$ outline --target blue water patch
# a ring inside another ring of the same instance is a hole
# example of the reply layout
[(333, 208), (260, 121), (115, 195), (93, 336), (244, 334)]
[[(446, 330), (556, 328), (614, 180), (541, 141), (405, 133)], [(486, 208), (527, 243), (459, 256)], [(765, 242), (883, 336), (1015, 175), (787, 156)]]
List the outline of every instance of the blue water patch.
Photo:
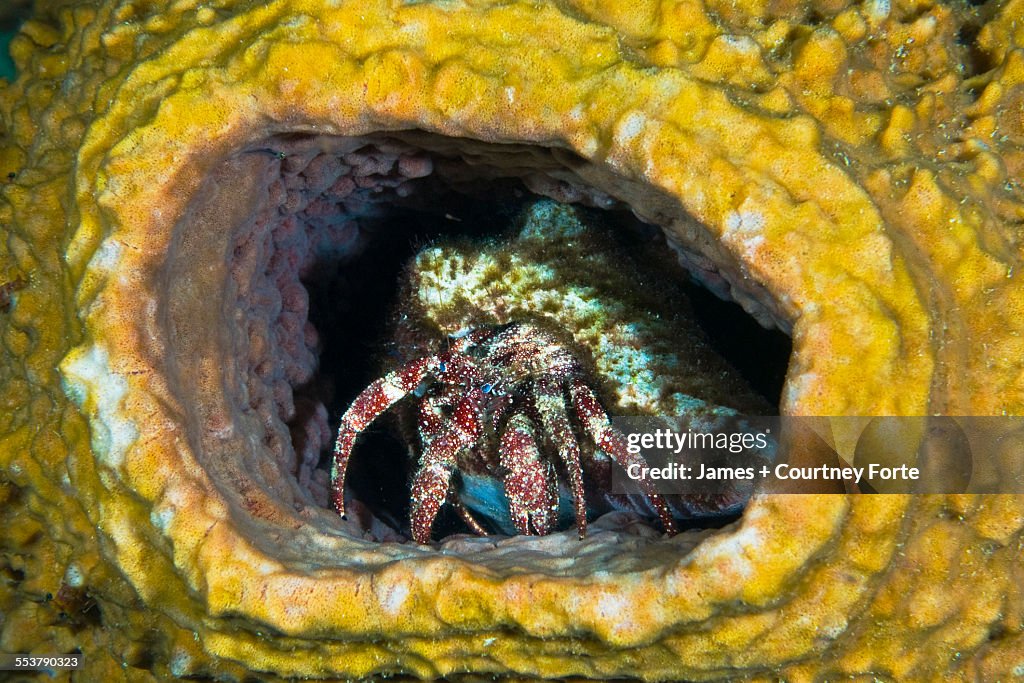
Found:
[[(459, 492), (460, 501), (469, 508), (476, 517), (485, 519), (493, 527), (508, 535), (517, 534), (509, 509), (509, 503), (505, 493), (503, 481), (496, 477), (480, 476), (461, 473), (462, 486)], [(557, 528), (569, 528), (575, 525), (573, 502), (569, 489), (559, 484), (559, 517)]]
[(16, 33), (15, 30), (0, 32), (0, 77), (12, 81), (15, 76), (15, 66), (9, 52), (10, 41)]
[(0, 0), (0, 78), (4, 78), (10, 81), (17, 77), (15, 65), (10, 56), (10, 44), (12, 39), (16, 35), (25, 19), (29, 16), (31, 9), (31, 3), (17, 0)]

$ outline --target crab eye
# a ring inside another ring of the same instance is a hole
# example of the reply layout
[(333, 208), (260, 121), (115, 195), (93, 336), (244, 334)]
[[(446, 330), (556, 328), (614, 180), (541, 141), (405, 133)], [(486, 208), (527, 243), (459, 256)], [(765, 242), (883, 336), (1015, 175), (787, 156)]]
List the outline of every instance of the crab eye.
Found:
[(493, 386), (493, 385), (489, 383), (486, 383), (481, 386), (481, 391), (486, 394), (490, 392)]
[(438, 366), (438, 371), (442, 373), (446, 371), (447, 367), (445, 362), (441, 361)]

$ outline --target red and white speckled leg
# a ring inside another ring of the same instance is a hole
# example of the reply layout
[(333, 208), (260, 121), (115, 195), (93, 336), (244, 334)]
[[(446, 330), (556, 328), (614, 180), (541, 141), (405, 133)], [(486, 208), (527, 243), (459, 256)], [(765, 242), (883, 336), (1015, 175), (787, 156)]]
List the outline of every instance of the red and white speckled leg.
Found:
[(585, 537), (587, 524), (582, 472), (579, 446), (568, 417), (560, 380), (544, 376), (535, 382), (535, 399), (536, 407), (545, 431), (551, 440), (559, 448), (559, 456), (565, 465), (572, 494), (578, 532), (580, 540)]
[(441, 395), (425, 396), (421, 401), (417, 426), (420, 439), (421, 452), (442, 431), (446, 418), (445, 407), (452, 405), (447, 396)]
[(524, 413), (518, 412), (510, 415), (501, 438), (499, 460), (502, 467), (507, 471), (504, 482), (505, 490), (509, 503), (511, 517), (517, 531), (524, 535), (547, 535), (557, 522), (558, 502), (558, 491), (554, 472), (550, 463), (543, 461), (536, 440), (533, 423)]
[[(625, 436), (611, 424), (607, 414), (594, 393), (582, 380), (574, 379), (570, 385), (570, 393), (575, 411), (581, 423), (594, 440), (597, 446), (625, 469), (634, 464), (644, 467), (649, 466), (643, 457), (629, 452)], [(643, 479), (639, 483), (658, 514), (665, 531), (672, 536), (677, 532), (677, 528), (666, 500), (656, 491), (650, 481)]]
[(478, 387), (467, 392), (457, 406), (450, 420), (446, 422), (441, 432), (427, 444), (421, 457), (419, 467), (412, 482), (410, 515), (413, 539), (420, 543), (429, 543), (432, 525), (442, 504), (446, 501), (453, 471), (458, 453), (476, 442), (482, 431), (482, 409), (483, 393)]
[(428, 356), (414, 361), (403, 367), (373, 382), (358, 395), (342, 417), (334, 447), (331, 474), (331, 491), (334, 507), (343, 517), (345, 513), (344, 500), (344, 487), (347, 465), (355, 441), (359, 433), (388, 408), (414, 390), (430, 370), (438, 365), (439, 359), (435, 356)]
[[(449, 391), (444, 392), (440, 395), (425, 397), (421, 405), (418, 425), (421, 442), (421, 447), (425, 450), (443, 430), (447, 418), (444, 413), (444, 406), (451, 406), (454, 402), (451, 397), (456, 387), (451, 387)], [(472, 532), (481, 536), (489, 535), (486, 530), (462, 502), (454, 489), (449, 489), (448, 500)]]

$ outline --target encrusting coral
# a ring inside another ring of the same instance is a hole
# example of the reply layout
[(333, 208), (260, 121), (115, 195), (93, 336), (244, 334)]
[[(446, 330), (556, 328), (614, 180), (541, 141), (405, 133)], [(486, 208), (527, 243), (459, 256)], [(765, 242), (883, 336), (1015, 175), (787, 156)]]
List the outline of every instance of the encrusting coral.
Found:
[[(855, 496), (757, 495), (734, 526), (662, 539), (604, 528), (579, 541), (571, 531), (540, 538), (450, 539), (436, 547), (372, 541), (321, 504), (327, 477), (316, 465), (332, 424), (314, 385), (321, 346), (303, 283), (324, 259), (344, 270), (387, 235), (376, 223), (392, 207), (513, 182), (563, 202), (627, 209), (657, 227), (693, 275), (761, 321), (792, 333), (793, 351), (780, 409), (790, 415), (1017, 415), (1024, 411), (1024, 288), (1019, 265), (1024, 159), (1024, 0), (939, 4), (929, 0), (843, 2), (385, 2), (134, 0), (42, 0), (11, 46), (20, 76), (0, 92), (0, 284), (8, 300), (0, 311), (0, 649), (6, 652), (83, 652), (89, 680), (181, 676), (366, 676), (389, 671), (427, 677), (465, 673), (660, 679), (755, 677), (1007, 680), (1024, 670), (1023, 498), (1015, 495)], [(1012, 460), (1024, 449), (1024, 432), (1007, 419), (992, 442), (993, 455)], [(839, 450), (852, 436), (836, 430), (831, 437)]]

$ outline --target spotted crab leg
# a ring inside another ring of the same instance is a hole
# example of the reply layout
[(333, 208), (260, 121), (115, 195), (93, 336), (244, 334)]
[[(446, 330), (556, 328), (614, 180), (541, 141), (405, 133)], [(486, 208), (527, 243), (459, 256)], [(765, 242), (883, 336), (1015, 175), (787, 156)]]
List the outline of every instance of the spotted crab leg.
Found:
[[(453, 402), (448, 395), (426, 397), (421, 406), (418, 426), (422, 448), (426, 450), (438, 435), (442, 432), (445, 423), (444, 406), (451, 406)], [(487, 531), (462, 502), (454, 488), (450, 488), (448, 494), (448, 500), (471, 531), (480, 536), (488, 536)]]
[(579, 538), (583, 539), (586, 535), (587, 520), (586, 515), (586, 502), (584, 496), (580, 450), (566, 411), (565, 400), (560, 383), (556, 380), (544, 377), (535, 381), (536, 406), (545, 431), (552, 442), (558, 445), (559, 457), (565, 465), (572, 494)]
[(417, 426), (420, 439), (421, 448), (425, 449), (430, 442), (442, 431), (445, 419), (444, 410), (452, 405), (447, 396), (428, 396), (423, 399), (420, 408)]
[(467, 392), (457, 405), (451, 418), (436, 437), (426, 444), (412, 484), (410, 513), (413, 538), (419, 543), (428, 544), (433, 523), (442, 504), (447, 500), (451, 477), (455, 468), (458, 453), (476, 442), (482, 431), (482, 410), (483, 392), (477, 387)]
[(558, 496), (554, 473), (550, 464), (543, 461), (537, 444), (532, 421), (523, 412), (516, 412), (509, 417), (500, 442), (500, 465), (507, 471), (504, 484), (513, 523), (519, 533), (525, 535), (547, 535), (557, 522)]
[[(613, 426), (593, 391), (582, 380), (574, 379), (570, 385), (570, 393), (574, 408), (583, 426), (591, 436), (598, 447), (625, 469), (635, 464), (645, 468), (648, 464), (641, 455), (629, 453), (625, 436)], [(657, 493), (652, 483), (646, 479), (642, 479), (639, 483), (658, 514), (666, 533), (674, 536), (678, 531), (667, 502), (661, 494)]]
[(395, 403), (416, 389), (420, 383), (431, 369), (437, 367), (440, 361), (437, 356), (428, 356), (415, 361), (374, 381), (358, 395), (342, 417), (334, 447), (331, 474), (331, 493), (334, 506), (340, 515), (345, 516), (344, 495), (344, 485), (348, 461), (357, 436), (375, 419)]

